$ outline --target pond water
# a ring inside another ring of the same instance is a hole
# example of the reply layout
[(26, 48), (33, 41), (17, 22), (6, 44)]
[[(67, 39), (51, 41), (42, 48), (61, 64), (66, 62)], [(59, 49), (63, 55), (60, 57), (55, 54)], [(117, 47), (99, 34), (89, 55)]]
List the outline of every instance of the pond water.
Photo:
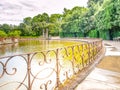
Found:
[(18, 54), (20, 54), (32, 52), (40, 51), (52, 49), (63, 47), (71, 45), (80, 44), (80, 42), (71, 41), (61, 40), (21, 40), (19, 43), (13, 44), (0, 45), (0, 56), (8, 56)]

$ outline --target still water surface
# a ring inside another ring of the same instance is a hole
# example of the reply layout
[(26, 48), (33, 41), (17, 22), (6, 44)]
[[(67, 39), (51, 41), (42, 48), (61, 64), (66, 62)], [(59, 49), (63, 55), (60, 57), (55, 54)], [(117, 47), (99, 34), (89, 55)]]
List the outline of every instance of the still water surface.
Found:
[(64, 41), (60, 40), (22, 40), (24, 41), (20, 41), (19, 43), (14, 44), (0, 45), (0, 56), (5, 56), (19, 54), (27, 53), (32, 52), (40, 51), (52, 49), (63, 47), (71, 45), (80, 44), (80, 42), (71, 41), (67, 41), (63, 40)]

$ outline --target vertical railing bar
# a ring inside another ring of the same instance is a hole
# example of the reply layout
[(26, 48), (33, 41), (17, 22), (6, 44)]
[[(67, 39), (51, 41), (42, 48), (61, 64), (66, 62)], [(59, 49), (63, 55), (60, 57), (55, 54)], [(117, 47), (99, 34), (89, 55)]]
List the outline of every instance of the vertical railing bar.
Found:
[(83, 58), (84, 54), (83, 45), (85, 44), (82, 44), (82, 65), (84, 69), (84, 63)]
[(90, 58), (90, 43), (88, 43), (88, 47), (89, 51), (88, 53), (89, 61), (89, 65), (91, 61)]
[(92, 51), (93, 55), (92, 53), (93, 57), (92, 55), (93, 59), (94, 62), (94, 41), (92, 44), (92, 49), (93, 53)]
[(59, 58), (58, 57), (59, 49), (56, 49), (56, 83), (57, 81), (56, 89), (59, 90), (60, 80), (59, 80), (60, 78), (59, 73), (60, 75), (59, 71), (60, 73), (59, 68)]
[(73, 68), (72, 66), (73, 72), (73, 74), (75, 74), (74, 63), (74, 58), (75, 60), (74, 53), (74, 47), (76, 46), (71, 47), (72, 49), (72, 64)]
[(31, 80), (30, 75), (31, 69), (31, 65), (30, 67), (31, 63), (30, 58), (30, 54), (28, 54), (28, 59), (27, 68), (28, 72), (27, 70), (28, 76), (28, 90), (31, 90), (31, 84), (30, 86)]

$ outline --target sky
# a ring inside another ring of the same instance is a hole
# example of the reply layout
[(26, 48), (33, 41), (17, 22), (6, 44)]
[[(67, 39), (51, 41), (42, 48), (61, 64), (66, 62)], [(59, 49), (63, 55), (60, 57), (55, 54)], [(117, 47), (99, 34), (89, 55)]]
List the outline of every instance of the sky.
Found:
[(28, 16), (32, 17), (38, 14), (41, 14), (45, 12), (49, 14), (49, 15), (51, 14), (58, 13), (62, 14), (63, 12), (63, 10), (64, 8), (71, 9), (76, 6), (80, 6), (85, 7), (87, 6), (87, 1), (89, 0), (0, 0), (0, 24), (6, 23), (9, 24), (13, 24), (17, 25), (22, 22), (23, 18), (28, 17)]

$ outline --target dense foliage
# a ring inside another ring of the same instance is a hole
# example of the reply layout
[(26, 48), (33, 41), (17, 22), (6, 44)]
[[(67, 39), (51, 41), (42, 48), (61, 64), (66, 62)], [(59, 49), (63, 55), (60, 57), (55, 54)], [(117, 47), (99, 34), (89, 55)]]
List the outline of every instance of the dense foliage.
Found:
[(92, 14), (90, 16), (90, 18), (93, 18), (92, 24), (93, 22), (95, 26), (93, 27), (95, 28), (90, 29), (90, 33), (92, 29), (93, 31), (94, 29), (94, 33), (98, 36), (96, 37), (100, 37), (104, 39), (112, 39), (116, 37), (119, 37), (120, 35), (120, 1), (118, 0), (98, 0), (100, 1), (96, 0), (89, 0), (88, 4), (90, 8), (89, 7), (89, 12), (87, 13), (91, 13), (92, 12)]
[(0, 30), (0, 38), (4, 37), (8, 36), (7, 35), (4, 31)]
[(42, 36), (43, 32), (45, 32), (47, 28), (50, 36), (56, 36), (60, 35), (62, 37), (90, 37), (95, 38), (112, 39), (120, 36), (120, 0), (88, 0), (88, 4), (87, 8), (77, 6), (71, 9), (68, 9), (64, 8), (64, 10), (63, 14), (53, 14), (49, 16), (47, 13), (39, 14), (33, 17), (28, 17), (24, 18), (23, 23), (21, 23), (17, 26), (10, 25), (6, 24), (0, 25), (0, 36), (4, 36), (3, 33), (3, 31), (6, 35), (7, 36), (14, 36), (12, 33), (17, 31), (17, 32), (15, 36), (20, 36), (18, 35), (25, 36)]

